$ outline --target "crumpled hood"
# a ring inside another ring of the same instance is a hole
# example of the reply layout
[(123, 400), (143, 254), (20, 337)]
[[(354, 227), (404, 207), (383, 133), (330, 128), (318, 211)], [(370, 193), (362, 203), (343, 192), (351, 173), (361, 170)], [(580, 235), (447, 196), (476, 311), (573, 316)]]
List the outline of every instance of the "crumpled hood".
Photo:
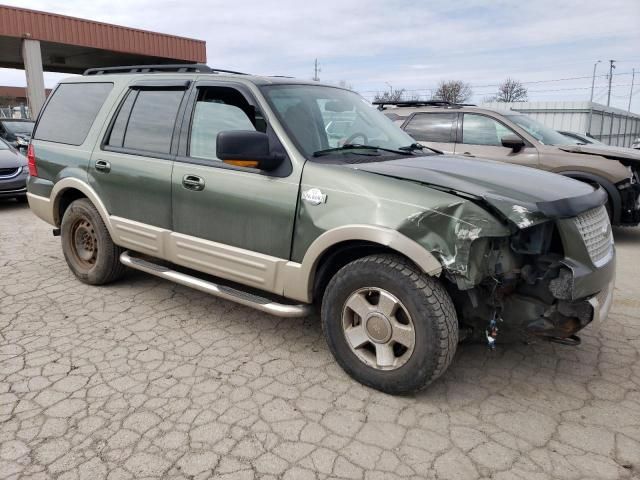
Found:
[(549, 218), (568, 218), (605, 203), (606, 195), (601, 189), (597, 190), (585, 183), (555, 174), (536, 169), (487, 160), (469, 159), (453, 155), (433, 155), (421, 157), (411, 157), (395, 160), (349, 165), (352, 168), (395, 178), (409, 180), (426, 184), (460, 194), (466, 194), (483, 200), (520, 228), (524, 228)]
[(589, 144), (587, 145), (574, 145), (558, 146), (559, 149), (569, 152), (603, 156), (607, 158), (621, 160), (631, 160), (636, 162), (640, 162), (640, 152), (630, 148)]

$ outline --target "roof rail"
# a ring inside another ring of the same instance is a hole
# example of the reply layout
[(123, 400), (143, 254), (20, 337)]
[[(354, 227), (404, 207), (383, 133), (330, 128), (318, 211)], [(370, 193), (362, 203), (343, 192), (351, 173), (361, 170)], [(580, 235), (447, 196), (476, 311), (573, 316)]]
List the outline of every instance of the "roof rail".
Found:
[(425, 106), (448, 107), (452, 108), (466, 106), (475, 106), (475, 104), (459, 103), (454, 103), (442, 100), (409, 100), (389, 101), (381, 100), (372, 102), (374, 106), (375, 105), (379, 106), (380, 109), (383, 109), (385, 105), (404, 106), (409, 106), (416, 107)]
[(83, 76), (94, 75), (128, 73), (159, 73), (166, 72), (189, 73), (229, 73), (233, 74), (246, 75), (246, 73), (228, 70), (219, 69), (215, 69), (203, 64), (162, 64), (158, 65), (139, 65), (121, 66), (107, 67), (91, 68), (84, 71)]

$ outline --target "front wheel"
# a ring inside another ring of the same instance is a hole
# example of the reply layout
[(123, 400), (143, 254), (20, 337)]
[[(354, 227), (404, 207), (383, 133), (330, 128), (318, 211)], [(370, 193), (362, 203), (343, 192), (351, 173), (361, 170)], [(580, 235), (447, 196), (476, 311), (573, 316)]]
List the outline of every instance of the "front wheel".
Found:
[(96, 285), (106, 284), (120, 278), (124, 273), (126, 267), (120, 263), (119, 257), (123, 250), (113, 243), (108, 230), (95, 206), (86, 197), (72, 202), (65, 212), (61, 224), (61, 236), (63, 252), (68, 265), (76, 277), (85, 283)]
[(437, 280), (423, 273), (407, 260), (395, 255), (373, 255), (356, 260), (343, 267), (329, 282), (323, 299), (321, 311), (323, 329), (330, 349), (340, 366), (356, 380), (366, 385), (391, 394), (407, 393), (422, 389), (441, 375), (452, 361), (458, 342), (458, 324), (454, 306), (447, 292)]

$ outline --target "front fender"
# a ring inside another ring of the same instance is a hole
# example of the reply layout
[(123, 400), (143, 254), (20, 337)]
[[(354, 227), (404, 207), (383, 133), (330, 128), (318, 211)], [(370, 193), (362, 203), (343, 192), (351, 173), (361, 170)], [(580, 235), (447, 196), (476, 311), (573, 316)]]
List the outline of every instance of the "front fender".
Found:
[(442, 270), (442, 266), (436, 257), (415, 241), (392, 229), (373, 225), (363, 225), (353, 224), (339, 227), (326, 231), (312, 242), (300, 264), (289, 263), (287, 277), (284, 287), (284, 295), (293, 298), (303, 301), (310, 301), (312, 297), (312, 291), (318, 266), (325, 253), (335, 246), (345, 242), (354, 241), (365, 241), (389, 248), (409, 258), (425, 273), (431, 276), (439, 276)]

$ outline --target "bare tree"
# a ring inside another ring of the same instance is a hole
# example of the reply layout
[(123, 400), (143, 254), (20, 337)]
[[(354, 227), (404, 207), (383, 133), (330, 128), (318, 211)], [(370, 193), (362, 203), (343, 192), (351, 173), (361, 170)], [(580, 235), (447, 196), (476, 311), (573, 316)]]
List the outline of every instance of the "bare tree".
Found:
[(391, 89), (381, 93), (379, 92), (375, 95), (374, 100), (376, 102), (396, 102), (401, 101), (403, 96), (405, 92), (405, 89)]
[(526, 101), (528, 97), (528, 92), (526, 87), (518, 80), (508, 78), (499, 85), (497, 96), (494, 101), (501, 102), (511, 102)]
[(461, 103), (470, 99), (473, 94), (471, 86), (463, 81), (457, 80), (451, 80), (449, 81), (441, 81), (439, 84), (433, 97), (436, 100), (446, 101), (452, 103)]

